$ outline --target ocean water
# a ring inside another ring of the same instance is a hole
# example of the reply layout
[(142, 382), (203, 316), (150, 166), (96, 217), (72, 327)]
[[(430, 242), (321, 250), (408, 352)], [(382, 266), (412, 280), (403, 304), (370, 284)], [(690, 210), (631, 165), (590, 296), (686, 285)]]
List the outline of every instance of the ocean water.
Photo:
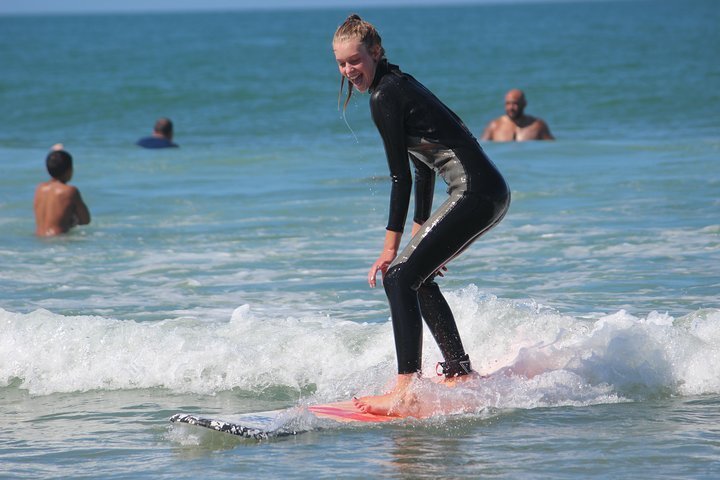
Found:
[[(0, 477), (17, 478), (437, 478), (717, 478), (720, 474), (720, 34), (720, 11), (712, 0), (666, 0), (356, 9), (379, 28), (390, 60), (417, 77), (459, 114), (478, 137), (487, 122), (502, 113), (503, 94), (513, 86), (526, 90), (529, 113), (545, 118), (558, 141), (483, 145), (510, 183), (514, 201), (504, 221), (452, 264), (442, 283), (475, 367), (489, 378), (440, 395), (439, 400), (473, 405), (471, 413), (373, 426), (318, 428), (299, 436), (256, 443), (168, 423), (178, 410), (216, 416), (302, 406), (383, 391), (393, 379), (395, 362), (389, 313), (382, 289), (368, 289), (365, 275), (382, 247), (389, 189), (383, 146), (369, 116), (366, 94), (353, 97), (344, 119), (337, 107), (339, 78), (330, 46), (333, 31), (350, 11), (321, 9), (203, 13), (0, 17), (0, 167)], [(92, 223), (59, 238), (40, 239), (33, 236), (32, 198), (35, 184), (46, 179), (44, 156), (53, 143), (63, 142), (75, 159), (75, 179), (93, 215)], [(145, 151), (133, 146), (161, 115), (174, 119), (179, 150)], [(439, 352), (428, 334), (423, 348), (426, 375), (433, 375)], [(437, 396), (428, 380), (418, 388)]]

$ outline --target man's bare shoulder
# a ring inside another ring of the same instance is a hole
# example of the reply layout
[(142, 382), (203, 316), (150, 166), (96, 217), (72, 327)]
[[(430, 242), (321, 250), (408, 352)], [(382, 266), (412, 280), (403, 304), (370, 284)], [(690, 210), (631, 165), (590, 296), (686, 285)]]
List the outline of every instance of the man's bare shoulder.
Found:
[(37, 184), (36, 188), (36, 192), (39, 192), (48, 191), (52, 182), (53, 181), (44, 181), (46, 182), (41, 182)]
[(61, 212), (69, 208), (78, 203), (80, 198), (79, 190), (74, 186), (51, 180), (51, 181), (41, 183), (37, 186), (34, 199), (34, 205), (38, 208), (44, 205), (43, 209)]
[(491, 123), (495, 125), (497, 127), (513, 124), (512, 120), (506, 115), (502, 115), (492, 120)]
[(523, 118), (521, 123), (516, 130), (516, 140), (519, 141), (536, 140), (553, 139), (553, 138), (546, 123), (542, 119), (528, 115), (523, 117)]
[(529, 121), (531, 127), (538, 128), (547, 128), (547, 123), (541, 118), (537, 117), (529, 116), (530, 122)]
[(490, 121), (483, 133), (482, 138), (483, 140), (498, 141), (505, 141), (512, 140), (514, 136), (515, 125), (507, 115), (502, 115)]
[(535, 117), (535, 121), (533, 125), (535, 133), (537, 139), (542, 140), (554, 140), (554, 136), (551, 134), (550, 129), (547, 123), (541, 118)]

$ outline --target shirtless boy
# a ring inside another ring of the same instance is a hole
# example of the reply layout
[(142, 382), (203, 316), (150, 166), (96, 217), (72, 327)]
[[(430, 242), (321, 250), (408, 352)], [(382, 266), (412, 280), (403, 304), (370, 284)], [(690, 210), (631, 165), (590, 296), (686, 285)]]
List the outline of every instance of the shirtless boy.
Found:
[(555, 140), (547, 124), (542, 119), (524, 114), (524, 110), (527, 104), (523, 91), (517, 89), (513, 89), (508, 92), (505, 97), (505, 110), (506, 114), (490, 122), (481, 136), (481, 140), (502, 141)]
[(34, 200), (34, 208), (36, 223), (36, 236), (52, 236), (67, 232), (76, 225), (85, 225), (90, 223), (90, 213), (77, 188), (67, 184), (73, 174), (72, 156), (64, 150), (52, 150), (46, 158), (46, 166), (52, 178), (48, 181), (40, 183), (36, 189)]

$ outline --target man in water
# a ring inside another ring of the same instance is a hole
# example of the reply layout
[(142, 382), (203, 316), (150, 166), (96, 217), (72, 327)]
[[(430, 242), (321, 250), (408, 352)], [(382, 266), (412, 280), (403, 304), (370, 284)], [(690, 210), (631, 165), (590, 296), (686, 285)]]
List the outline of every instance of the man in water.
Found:
[(40, 183), (36, 189), (34, 200), (34, 208), (36, 223), (36, 235), (41, 236), (52, 236), (67, 232), (76, 225), (85, 225), (90, 223), (90, 213), (77, 188), (66, 184), (73, 176), (73, 167), (71, 155), (57, 146), (49, 153), (46, 159), (47, 169), (52, 178), (48, 181)]
[(524, 110), (527, 104), (523, 91), (518, 89), (513, 89), (508, 92), (505, 97), (505, 110), (506, 114), (490, 122), (482, 134), (481, 140), (500, 141), (555, 140), (547, 124), (542, 119), (525, 114)]
[(137, 141), (137, 145), (138, 145), (144, 148), (155, 149), (173, 147), (178, 147), (178, 145), (172, 142), (173, 136), (173, 124), (171, 120), (163, 117), (157, 120), (154, 127), (152, 136), (144, 137)]

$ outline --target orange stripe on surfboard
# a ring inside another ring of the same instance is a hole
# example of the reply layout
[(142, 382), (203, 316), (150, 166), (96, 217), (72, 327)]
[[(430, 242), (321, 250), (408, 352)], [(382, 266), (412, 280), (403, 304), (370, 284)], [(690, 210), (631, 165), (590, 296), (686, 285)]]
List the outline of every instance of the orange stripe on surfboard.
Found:
[(316, 405), (308, 407), (309, 411), (318, 417), (327, 418), (338, 421), (347, 422), (357, 421), (360, 422), (383, 422), (395, 420), (399, 418), (362, 412), (356, 408), (352, 401), (345, 401), (336, 403)]

